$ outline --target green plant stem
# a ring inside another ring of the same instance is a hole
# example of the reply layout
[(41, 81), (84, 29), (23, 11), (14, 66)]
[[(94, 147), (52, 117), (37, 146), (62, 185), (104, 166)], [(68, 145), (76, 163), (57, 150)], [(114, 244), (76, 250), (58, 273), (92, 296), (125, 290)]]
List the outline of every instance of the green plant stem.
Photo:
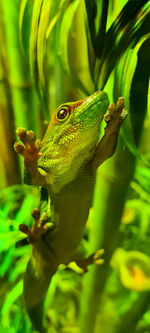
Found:
[(35, 106), (35, 97), (31, 83), (30, 78), (28, 65), (24, 57), (21, 53), (19, 41), (19, 12), (20, 2), (19, 0), (13, 1), (6, 0), (2, 0), (1, 5), (3, 17), (3, 21), (5, 33), (6, 43), (6, 49), (8, 69), (9, 75), (8, 79), (11, 89), (12, 101), (15, 119), (16, 126), (20, 126), (32, 129), (36, 129), (36, 120), (37, 118)]
[(125, 332), (131, 333), (136, 332), (136, 327), (138, 322), (142, 317), (142, 316), (146, 311), (149, 305), (150, 293), (150, 292), (142, 292), (144, 293), (140, 293), (136, 301), (132, 304), (132, 308), (127, 312), (120, 318), (120, 323), (118, 327), (115, 332), (118, 333), (127, 333)]
[(83, 290), (81, 300), (80, 325), (81, 332), (93, 333), (94, 331), (95, 322), (99, 306), (100, 296), (104, 290), (108, 276), (110, 272), (110, 268), (109, 263), (112, 255), (119, 242), (119, 227), (120, 221), (123, 211), (129, 185), (134, 173), (135, 163), (135, 158), (127, 149), (123, 152), (123, 144), (120, 140), (117, 151), (113, 158), (102, 166), (100, 170), (100, 176), (98, 175), (96, 184), (93, 210), (94, 208), (93, 225), (90, 240), (90, 253), (100, 248), (105, 248), (105, 257), (104, 255), (105, 263), (101, 266), (92, 265), (89, 272), (85, 275), (83, 283)]
[(105, 35), (107, 19), (108, 10), (109, 0), (102, 0), (101, 5), (101, 13), (99, 27), (95, 49), (97, 57), (100, 58), (101, 56), (104, 45), (105, 39)]
[(10, 89), (7, 79), (8, 74), (7, 71), (6, 54), (4, 38), (4, 32), (2, 22), (0, 22), (0, 43), (1, 47), (0, 52), (0, 142), (2, 143), (0, 146), (0, 170), (1, 168), (0, 186), (1, 188), (20, 182), (20, 175), (19, 166), (17, 160), (16, 154), (13, 148), (14, 139), (15, 136), (14, 117)]

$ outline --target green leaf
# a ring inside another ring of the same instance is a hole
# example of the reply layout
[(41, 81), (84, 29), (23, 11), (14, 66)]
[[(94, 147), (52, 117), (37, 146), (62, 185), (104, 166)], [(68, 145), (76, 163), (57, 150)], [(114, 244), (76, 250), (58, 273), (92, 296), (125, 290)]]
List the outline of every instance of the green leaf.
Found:
[[(31, 24), (31, 29), (29, 51), (29, 60), (31, 73), (40, 102), (42, 111), (45, 119), (49, 120), (49, 116), (47, 98), (45, 89), (41, 89), (41, 81), (42, 79), (42, 84), (44, 79), (43, 70), (44, 51), (45, 47), (45, 35), (48, 22), (47, 22), (49, 14), (49, 10), (47, 11), (48, 7), (51, 2), (43, 0), (35, 0), (34, 3)], [(47, 18), (44, 23), (44, 16)], [(40, 43), (41, 41), (42, 45), (41, 47)], [(40, 77), (39, 79), (39, 75), (40, 73)], [(46, 27), (45, 24), (46, 21)], [(44, 8), (43, 6), (44, 3)]]
[(15, 258), (20, 257), (21, 257), (21, 258), (27, 255), (28, 255), (28, 254), (30, 251), (30, 246), (28, 245), (23, 245), (25, 246), (15, 247), (15, 250), (13, 254), (13, 257), (17, 257)]
[(39, 26), (38, 30), (37, 47), (37, 60), (39, 76), (40, 83), (44, 89), (45, 84), (44, 71), (43, 66), (44, 68), (44, 61), (45, 49), (46, 35), (46, 31), (48, 26), (49, 20), (50, 11), (52, 4), (52, 0), (46, 1), (48, 0), (44, 0), (43, 3), (41, 11)]
[(0, 249), (1, 253), (2, 251), (6, 251), (12, 246), (19, 241), (27, 237), (22, 233), (19, 231), (11, 231), (9, 232), (8, 232), (4, 234), (5, 233), (0, 233)]
[[(123, 96), (125, 100), (125, 107), (128, 111), (128, 116), (122, 128), (121, 133), (123, 137), (124, 141), (128, 148), (134, 155), (143, 160), (144, 164), (148, 165), (148, 162), (145, 157), (141, 156), (138, 151), (138, 146), (141, 133), (146, 112), (147, 104), (148, 85), (149, 79), (149, 70), (148, 72), (150, 57), (149, 58), (150, 50), (150, 43), (149, 34), (148, 34), (142, 38), (137, 45), (134, 50), (129, 49), (123, 57), (116, 68), (115, 74), (114, 97), (116, 101), (119, 96)], [(137, 54), (137, 49), (139, 51)]]
[(139, 156), (135, 143), (133, 135), (133, 130), (131, 121), (130, 106), (130, 93), (131, 85), (136, 67), (137, 63), (137, 54), (135, 50), (129, 49), (128, 50), (125, 54), (121, 59), (117, 67), (116, 68), (115, 74), (114, 93), (114, 99), (116, 102), (119, 96), (123, 96), (125, 100), (125, 108), (126, 108), (128, 112), (128, 116), (124, 124), (121, 132), (123, 137), (126, 144), (129, 149), (134, 155)]
[(69, 61), (68, 54), (68, 45), (69, 37), (73, 20), (75, 14), (80, 2), (80, 0), (76, 0), (74, 1), (69, 3), (69, 4), (63, 13), (60, 24), (58, 33), (59, 35), (59, 41), (58, 45), (59, 49), (58, 50), (64, 70), (70, 73)]
[(96, 41), (96, 30), (95, 21), (97, 13), (97, 7), (96, 0), (90, 1), (92, 0), (85, 0), (86, 11), (87, 13), (88, 21), (91, 37), (92, 42), (93, 46), (94, 47), (95, 47)]
[(43, 0), (35, 0), (34, 3), (32, 17), (31, 29), (30, 42), (30, 51), (29, 49), (30, 64), (31, 74), (35, 82), (36, 82), (37, 78), (37, 41), (38, 35), (39, 21), (41, 13), (41, 9), (43, 2)]
[(7, 297), (4, 303), (1, 311), (2, 317), (4, 317), (11, 309), (13, 303), (22, 295), (23, 291), (23, 282), (22, 280), (18, 282), (15, 286), (9, 293), (7, 296)]
[(133, 130), (133, 134), (136, 146), (139, 146), (143, 125), (147, 110), (148, 98), (148, 89), (150, 73), (150, 38), (146, 39), (144, 42), (141, 46), (138, 53), (138, 60), (132, 83), (130, 97), (130, 110), (132, 126)]
[(12, 258), (13, 253), (13, 249), (8, 248), (8, 249), (5, 255), (4, 254), (3, 260), (0, 267), (0, 276), (3, 277), (7, 271), (9, 269)]
[(24, 15), (27, 3), (28, 0), (21, 0), (20, 8), (19, 17), (19, 32), (20, 42), (22, 50), (24, 50), (22, 36), (22, 31), (23, 23)]
[(75, 87), (80, 90), (86, 95), (89, 95), (90, 93), (78, 76), (71, 69), (69, 59), (69, 51), (68, 53), (69, 47), (69, 39), (74, 18), (75, 15), (79, 5), (80, 5), (80, 0), (75, 0), (71, 2), (69, 1), (64, 2), (63, 6), (61, 7), (61, 11), (58, 22), (57, 21), (56, 34), (56, 49), (57, 55), (58, 55), (61, 62), (61, 64), (64, 70), (68, 74), (70, 79)]
[[(102, 53), (105, 41), (105, 35), (107, 19), (108, 9), (109, 4), (109, 0), (103, 0), (101, 1), (100, 16), (100, 20), (97, 38), (96, 41), (96, 46), (95, 50), (97, 57), (99, 57), (100, 58)], [(99, 2), (98, 3), (99, 5)]]
[(95, 75), (96, 83), (98, 80), (98, 90), (102, 90), (110, 74), (118, 61), (124, 52), (128, 49), (130, 45), (135, 46), (138, 42), (142, 36), (149, 32), (150, 7), (150, 1), (146, 0), (139, 0), (137, 1), (129, 0), (120, 13), (109, 29), (106, 34), (104, 47), (102, 53), (101, 58), (97, 63), (95, 69)]
[(22, 52), (24, 56), (24, 60), (28, 67), (29, 67), (29, 44), (31, 29), (31, 25), (33, 6), (33, 1), (31, 0), (21, 0), (19, 14), (19, 38)]
[(99, 59), (102, 53), (105, 39), (105, 34), (107, 19), (108, 10), (109, 0), (94, 1), (86, 0), (85, 1), (86, 8), (87, 14), (89, 27), (90, 31), (91, 39), (95, 53), (95, 54)]
[(29, 259), (30, 254), (30, 250), (28, 246), (28, 251), (25, 256), (21, 258), (21, 259), (17, 261), (15, 266), (11, 272), (10, 272), (8, 281), (11, 283), (13, 283), (17, 280), (19, 276), (24, 274), (27, 266), (27, 263)]
[(47, 28), (46, 35), (46, 39), (48, 39), (52, 31), (60, 16), (63, 10), (64, 6), (64, 4), (63, 4), (56, 14), (51, 20)]
[[(25, 223), (29, 224), (31, 214), (31, 210), (33, 209), (36, 202), (35, 198), (34, 198), (33, 194), (28, 194), (28, 196), (26, 196), (22, 204), (20, 209), (17, 212), (16, 217), (15, 215), (15, 220), (16, 220), (18, 224)], [(38, 203), (38, 200), (37, 201)]]

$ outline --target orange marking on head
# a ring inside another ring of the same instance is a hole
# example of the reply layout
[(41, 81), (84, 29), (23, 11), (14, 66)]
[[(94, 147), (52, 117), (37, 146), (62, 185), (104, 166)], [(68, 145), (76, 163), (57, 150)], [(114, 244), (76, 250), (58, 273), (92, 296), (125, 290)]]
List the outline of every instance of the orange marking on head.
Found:
[(53, 125), (54, 125), (58, 124), (58, 122), (56, 118), (56, 112), (54, 112), (52, 120)]
[(73, 110), (78, 106), (82, 104), (85, 99), (78, 101), (74, 103), (70, 106), (70, 109), (71, 113), (75, 111)]
[(51, 129), (52, 128), (52, 124), (51, 123), (48, 125), (48, 129)]

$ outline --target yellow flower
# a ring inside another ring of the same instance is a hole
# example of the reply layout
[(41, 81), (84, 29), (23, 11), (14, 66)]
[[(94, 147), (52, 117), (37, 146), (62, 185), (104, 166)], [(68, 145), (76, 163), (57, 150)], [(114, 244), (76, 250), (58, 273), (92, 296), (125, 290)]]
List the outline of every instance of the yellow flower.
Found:
[(136, 251), (125, 251), (122, 249), (117, 249), (115, 252), (111, 261), (111, 265), (115, 268), (118, 269), (121, 282), (126, 288), (137, 291), (143, 291), (150, 290), (150, 256), (149, 258), (146, 254)]

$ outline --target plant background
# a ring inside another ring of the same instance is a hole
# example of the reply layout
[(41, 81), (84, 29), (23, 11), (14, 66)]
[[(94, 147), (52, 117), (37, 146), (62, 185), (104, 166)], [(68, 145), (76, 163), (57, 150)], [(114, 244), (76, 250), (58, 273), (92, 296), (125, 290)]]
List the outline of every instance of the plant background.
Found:
[(46, 302), (46, 319), (49, 332), (77, 332), (96, 333), (101, 331), (105, 333), (145, 333), (150, 332), (150, 220), (150, 101), (149, 93), (150, 59), (150, 1), (142, 0), (84, 0), (1, 0), (0, 5), (0, 168), (0, 263), (0, 331), (9, 333), (34, 332), (24, 309), (22, 291), (22, 279), (31, 250), (24, 236), (17, 230), (20, 223), (32, 224), (31, 210), (39, 205), (39, 188), (26, 186), (22, 183), (23, 167), (22, 162), (13, 149), (16, 127), (23, 127), (36, 131), (37, 137), (42, 138), (52, 113), (58, 105), (64, 102), (80, 99), (98, 90), (105, 89), (109, 96), (110, 102), (116, 102), (119, 96), (124, 96), (126, 108), (129, 114), (120, 133), (117, 152), (98, 170), (92, 209), (90, 211), (83, 244), (89, 253), (101, 248), (105, 248), (104, 265), (90, 267), (86, 276), (73, 264), (69, 267), (61, 267), (52, 282)]

